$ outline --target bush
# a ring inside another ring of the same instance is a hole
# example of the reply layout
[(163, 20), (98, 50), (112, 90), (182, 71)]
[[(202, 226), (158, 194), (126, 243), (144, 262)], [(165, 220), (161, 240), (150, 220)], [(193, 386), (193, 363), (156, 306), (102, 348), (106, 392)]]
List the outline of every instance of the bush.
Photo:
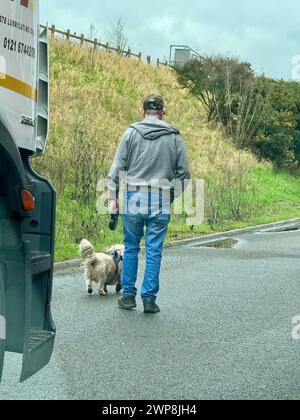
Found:
[(299, 171), (300, 167), (300, 84), (296, 82), (276, 81), (263, 76), (257, 77), (252, 70), (251, 65), (233, 58), (219, 57), (205, 57), (200, 59), (190, 61), (184, 66), (177, 69), (179, 82), (186, 88), (201, 102), (207, 113), (208, 121), (214, 121), (220, 123), (226, 133), (238, 148), (251, 149), (260, 160), (268, 160), (272, 162), (277, 170)]
[(182, 67), (177, 69), (180, 83), (186, 88), (199, 100), (206, 110), (209, 122), (214, 121), (220, 123), (238, 148), (249, 147), (251, 142), (263, 120), (269, 93), (265, 91), (266, 86), (261, 84), (255, 77), (254, 73), (249, 63), (239, 62), (237, 59), (224, 57), (203, 57), (203, 58), (191, 61)]
[(277, 81), (269, 79), (262, 76), (259, 80), (270, 91), (270, 95), (263, 123), (260, 127), (252, 143), (252, 150), (256, 153), (259, 158), (269, 160), (273, 162), (277, 171), (282, 169), (292, 171), (299, 168), (300, 162), (300, 84), (295, 82)]

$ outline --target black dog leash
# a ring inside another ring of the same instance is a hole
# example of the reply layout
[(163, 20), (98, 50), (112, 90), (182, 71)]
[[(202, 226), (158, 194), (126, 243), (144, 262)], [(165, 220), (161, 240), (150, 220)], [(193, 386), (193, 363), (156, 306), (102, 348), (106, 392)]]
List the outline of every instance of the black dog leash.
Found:
[[(116, 279), (119, 272), (119, 264), (123, 259), (120, 253), (114, 249), (114, 250), (110, 252), (105, 253), (112, 258), (115, 263), (116, 267), (116, 272), (115, 274), (112, 282), (114, 283)], [(118, 224), (119, 217), (119, 213), (115, 213), (117, 214), (111, 214), (109, 226), (110, 232), (111, 230), (114, 234), (114, 246), (115, 248), (116, 238), (116, 232)]]
[(109, 229), (114, 232), (116, 231), (118, 224), (119, 214), (112, 214), (111, 217), (109, 225)]
[(112, 258), (116, 266), (116, 271), (112, 281), (112, 283), (114, 283), (119, 273), (119, 263), (123, 261), (123, 257), (122, 256), (118, 251), (114, 250), (115, 251), (106, 252), (106, 256), (107, 255)]

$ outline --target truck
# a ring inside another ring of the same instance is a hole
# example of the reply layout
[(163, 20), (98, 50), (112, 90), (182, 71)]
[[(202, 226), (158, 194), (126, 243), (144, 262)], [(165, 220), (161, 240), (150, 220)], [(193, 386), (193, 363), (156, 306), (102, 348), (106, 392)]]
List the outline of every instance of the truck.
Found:
[(40, 175), (33, 169), (33, 161), (44, 154), (47, 142), (49, 122), (49, 77), (48, 28), (41, 29), (39, 22), (39, 0), (1, 0), (0, 7), (0, 382), (2, 377), (5, 353), (10, 352), (24, 355), (20, 382), (25, 381), (47, 365), (53, 352), (56, 330), (51, 313), (54, 255), (56, 192), (50, 181)]

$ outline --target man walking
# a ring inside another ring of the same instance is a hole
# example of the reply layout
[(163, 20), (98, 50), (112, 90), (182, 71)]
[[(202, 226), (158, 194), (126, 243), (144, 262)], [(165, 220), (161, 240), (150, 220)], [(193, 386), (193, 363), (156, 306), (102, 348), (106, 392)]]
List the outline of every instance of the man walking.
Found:
[(123, 295), (119, 302), (119, 307), (123, 309), (132, 309), (136, 308), (138, 261), (141, 241), (145, 234), (146, 246), (146, 269), (141, 294), (144, 305), (144, 312), (152, 314), (160, 312), (160, 308), (156, 303), (157, 295), (159, 291), (161, 265), (163, 250), (163, 243), (167, 233), (170, 221), (171, 205), (174, 199), (176, 182), (184, 186), (186, 180), (190, 179), (188, 160), (183, 141), (178, 130), (163, 121), (165, 114), (163, 97), (156, 95), (151, 95), (144, 100), (143, 109), (144, 121), (133, 125), (125, 132), (118, 149), (111, 169), (109, 174), (110, 211), (112, 215), (119, 211), (118, 199), (120, 184), (120, 173), (126, 173), (126, 192), (123, 213), (123, 220), (125, 240), (125, 251), (123, 265)]

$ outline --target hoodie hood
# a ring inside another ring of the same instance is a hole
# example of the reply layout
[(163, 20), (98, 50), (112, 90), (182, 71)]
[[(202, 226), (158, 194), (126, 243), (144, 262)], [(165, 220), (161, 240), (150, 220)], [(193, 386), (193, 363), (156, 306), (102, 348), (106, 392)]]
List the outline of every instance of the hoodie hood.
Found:
[(180, 133), (179, 131), (170, 125), (158, 119), (145, 119), (143, 122), (137, 123), (131, 126), (131, 128), (135, 129), (142, 137), (150, 141), (156, 140), (166, 135), (174, 134), (175, 135), (179, 135)]

